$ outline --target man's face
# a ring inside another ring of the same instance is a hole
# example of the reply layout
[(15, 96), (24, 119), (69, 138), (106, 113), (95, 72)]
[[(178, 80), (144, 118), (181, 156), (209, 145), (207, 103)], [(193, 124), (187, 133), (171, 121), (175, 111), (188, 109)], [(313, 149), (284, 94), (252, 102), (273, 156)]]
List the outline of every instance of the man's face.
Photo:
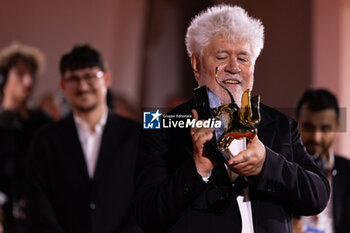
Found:
[(28, 100), (28, 99), (31, 95), (33, 90), (35, 79), (35, 73), (28, 66), (21, 62), (20, 62), (14, 66), (9, 70), (6, 83), (4, 87), (4, 96), (6, 96), (6, 98), (10, 98), (17, 102), (24, 102)]
[(254, 66), (252, 60), (252, 54), (250, 45), (244, 41), (235, 41), (227, 39), (225, 36), (218, 35), (212, 39), (208, 45), (204, 49), (202, 57), (192, 56), (192, 66), (199, 86), (205, 85), (218, 96), (222, 104), (231, 102), (230, 98), (226, 91), (215, 82), (215, 75), (216, 67), (219, 67), (218, 76), (218, 81), (230, 91), (233, 96), (236, 103), (240, 106), (241, 104), (241, 96), (246, 89), (252, 89), (254, 78)]
[(102, 104), (106, 104), (106, 97), (107, 89), (110, 85), (110, 76), (108, 72), (102, 72), (97, 66), (92, 68), (87, 68), (71, 71), (69, 70), (65, 72), (61, 81), (61, 87), (73, 109), (77, 111), (86, 113), (91, 111), (95, 109)]
[(332, 145), (338, 129), (338, 123), (335, 109), (327, 109), (319, 111), (312, 111), (308, 109), (307, 104), (303, 104), (301, 108), (300, 114), (298, 120), (301, 134), (303, 142), (309, 154), (316, 154), (320, 156), (327, 155), (329, 150)]

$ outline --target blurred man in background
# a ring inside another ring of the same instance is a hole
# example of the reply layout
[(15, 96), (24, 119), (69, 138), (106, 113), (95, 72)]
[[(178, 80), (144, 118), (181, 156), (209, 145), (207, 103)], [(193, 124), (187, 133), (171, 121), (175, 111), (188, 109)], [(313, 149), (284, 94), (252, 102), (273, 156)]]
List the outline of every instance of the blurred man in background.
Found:
[(298, 103), (296, 110), (296, 119), (298, 120), (300, 131), (304, 145), (314, 161), (320, 166), (324, 174), (328, 179), (331, 185), (331, 197), (325, 210), (316, 216), (302, 217), (299, 222), (297, 221), (295, 232), (318, 233), (316, 232), (331, 233), (341, 233), (350, 232), (350, 161), (334, 153), (333, 146), (334, 140), (336, 135), (339, 130), (339, 125), (340, 111), (336, 97), (328, 91), (323, 89), (312, 89), (304, 92)]
[(25, 161), (28, 150), (34, 131), (39, 127), (50, 121), (48, 117), (42, 112), (36, 109), (32, 109), (28, 107), (28, 102), (33, 92), (34, 86), (38, 75), (42, 69), (44, 58), (42, 53), (36, 48), (15, 43), (0, 52), (0, 98), (1, 102), (0, 113), (0, 192), (2, 197), (0, 201), (0, 206), (3, 205), (5, 229), (11, 232), (29, 232), (27, 225), (26, 206), (24, 198), (24, 175)]
[(61, 80), (60, 85), (72, 109), (72, 114), (40, 130), (33, 142), (29, 160), (28, 202), (30, 217), (36, 233), (76, 233), (80, 232), (93, 233), (138, 232), (133, 216), (133, 178), (139, 131), (139, 124), (131, 120), (114, 115), (107, 107), (106, 99), (107, 89), (111, 84), (111, 76), (100, 53), (89, 45), (77, 45), (62, 57), (60, 63)]

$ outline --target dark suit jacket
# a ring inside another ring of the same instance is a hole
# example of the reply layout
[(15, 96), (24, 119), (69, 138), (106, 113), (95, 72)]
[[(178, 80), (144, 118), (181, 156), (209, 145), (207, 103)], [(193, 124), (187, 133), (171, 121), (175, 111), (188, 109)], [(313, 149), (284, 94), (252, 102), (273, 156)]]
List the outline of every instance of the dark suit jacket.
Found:
[[(5, 217), (4, 227), (10, 232), (30, 232), (28, 228), (26, 220), (17, 216), (20, 215), (26, 215), (26, 210), (24, 201), (25, 177), (25, 170), (27, 157), (30, 143), (31, 143), (34, 133), (42, 126), (51, 122), (50, 118), (40, 110), (36, 109), (29, 109), (29, 118), (23, 118), (18, 111), (5, 110), (0, 107), (0, 192), (4, 192), (8, 199), (8, 200), (4, 207)], [(18, 214), (14, 215), (13, 209), (14, 205), (17, 213)]]
[(336, 233), (346, 233), (350, 232), (350, 161), (340, 156), (335, 155), (335, 159), (334, 168), (332, 174), (333, 209), (334, 219), (334, 225)]
[[(216, 166), (208, 183), (205, 183), (197, 172), (193, 160), (193, 146), (188, 128), (164, 130), (144, 130), (141, 142), (140, 154), (137, 161), (136, 206), (137, 219), (142, 228), (147, 232), (208, 233), (218, 232), (223, 233), (227, 232), (236, 233), (241, 232), (241, 218), (236, 199), (230, 198), (230, 194), (226, 192), (231, 185), (224, 165)], [(280, 113), (262, 104), (261, 109), (262, 120), (258, 129), (259, 138), (264, 144), (266, 148), (266, 159), (262, 171), (258, 176), (248, 177), (254, 228), (256, 233), (285, 233), (292, 232), (291, 215), (293, 211), (303, 215), (310, 215), (318, 213), (323, 210), (327, 203), (329, 196), (329, 185), (327, 179), (322, 175), (320, 170), (310, 159), (301, 141), (297, 128), (297, 123)], [(180, 106), (168, 114), (191, 114), (191, 109), (195, 107), (192, 99), (191, 101)]]
[(31, 220), (37, 232), (54, 233), (100, 233), (133, 232), (134, 222), (132, 217), (133, 193), (133, 177), (139, 133), (139, 125), (134, 122), (109, 113), (103, 134), (94, 179), (89, 178), (85, 160), (72, 114), (58, 123), (52, 124), (38, 132), (32, 144), (28, 169), (28, 201)]

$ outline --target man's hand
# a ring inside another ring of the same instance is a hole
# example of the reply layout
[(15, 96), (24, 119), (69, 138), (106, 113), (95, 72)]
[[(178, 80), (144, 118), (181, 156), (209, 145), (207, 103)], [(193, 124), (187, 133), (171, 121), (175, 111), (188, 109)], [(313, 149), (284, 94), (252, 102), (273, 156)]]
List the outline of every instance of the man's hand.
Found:
[(258, 138), (256, 135), (253, 139), (248, 142), (247, 149), (241, 152), (235, 156), (231, 158), (230, 159), (227, 163), (227, 165), (231, 170), (239, 175), (246, 176), (252, 176), (260, 174), (266, 157), (266, 151), (265, 147), (262, 143)]
[(302, 228), (303, 230), (303, 223), (301, 219), (298, 219), (293, 217), (292, 220), (293, 229), (293, 233), (301, 233), (303, 232)]
[[(207, 157), (205, 155), (204, 148), (204, 144), (205, 142), (210, 140), (213, 136), (214, 129), (212, 128), (198, 128), (194, 127), (190, 131), (193, 143), (193, 156), (197, 171), (202, 177), (207, 177), (210, 173), (214, 166), (213, 162)], [(198, 114), (196, 110), (192, 109), (192, 113), (193, 117), (197, 122), (198, 119)]]

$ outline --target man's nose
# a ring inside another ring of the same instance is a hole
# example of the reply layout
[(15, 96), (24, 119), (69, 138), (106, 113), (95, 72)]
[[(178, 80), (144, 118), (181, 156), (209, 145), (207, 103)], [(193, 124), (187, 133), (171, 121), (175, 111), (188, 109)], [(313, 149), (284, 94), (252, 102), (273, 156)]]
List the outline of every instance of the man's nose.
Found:
[(87, 80), (82, 78), (81, 77), (77, 83), (77, 85), (80, 90), (82, 89), (86, 90), (84, 89), (89, 89), (90, 87), (90, 85), (89, 85)]
[(321, 142), (322, 136), (322, 132), (321, 132), (317, 130), (316, 131), (312, 133), (313, 140), (318, 143)]
[(25, 74), (22, 78), (22, 83), (26, 86), (31, 86), (33, 84), (34, 80), (34, 79), (31, 74)]
[(233, 74), (240, 73), (241, 70), (240, 65), (237, 60), (236, 58), (233, 58), (229, 60), (229, 62), (226, 67), (225, 71), (229, 72)]

